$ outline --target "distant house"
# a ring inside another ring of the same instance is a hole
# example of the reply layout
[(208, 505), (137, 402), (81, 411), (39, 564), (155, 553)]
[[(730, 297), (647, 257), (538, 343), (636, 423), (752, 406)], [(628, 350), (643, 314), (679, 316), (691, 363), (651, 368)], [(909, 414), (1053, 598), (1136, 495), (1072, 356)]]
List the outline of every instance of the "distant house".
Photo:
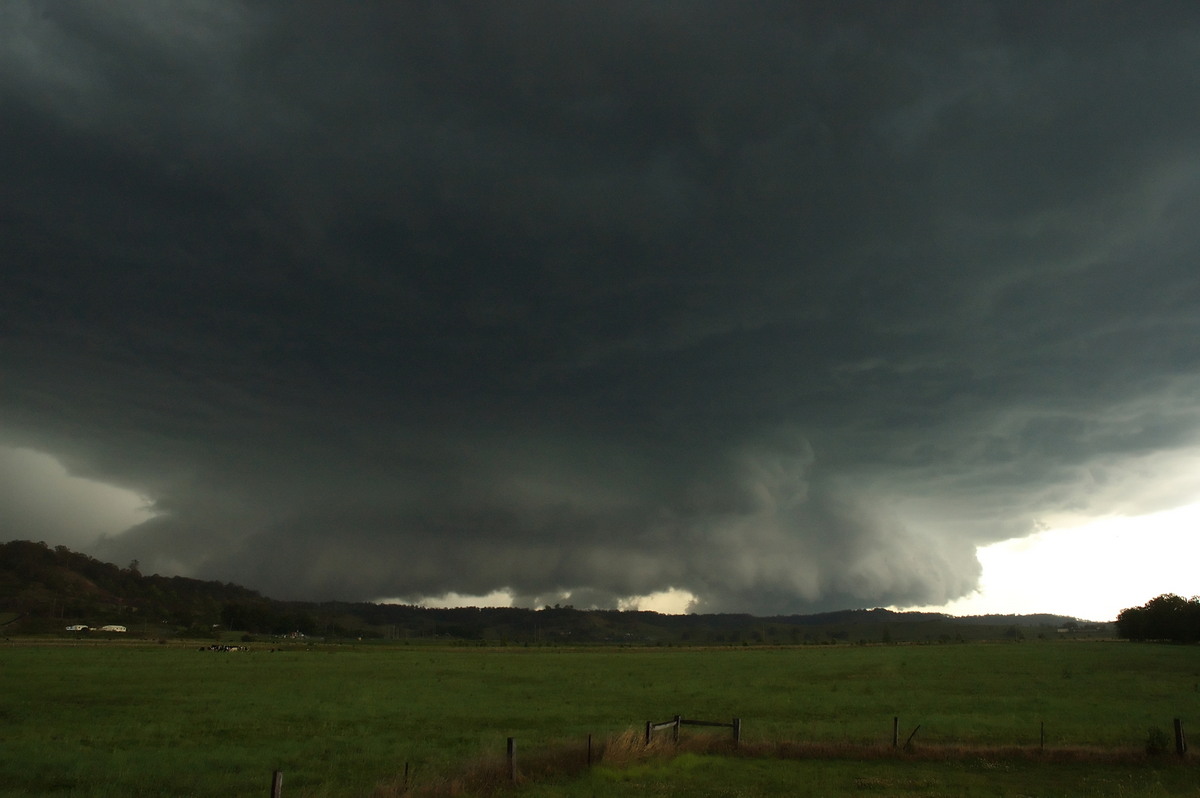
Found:
[(66, 631), (80, 632), (89, 630), (89, 627), (86, 625), (70, 625), (65, 627)]
[(101, 627), (100, 631), (108, 632), (112, 632), (123, 633), (127, 632), (127, 627), (120, 625), (106, 625)]

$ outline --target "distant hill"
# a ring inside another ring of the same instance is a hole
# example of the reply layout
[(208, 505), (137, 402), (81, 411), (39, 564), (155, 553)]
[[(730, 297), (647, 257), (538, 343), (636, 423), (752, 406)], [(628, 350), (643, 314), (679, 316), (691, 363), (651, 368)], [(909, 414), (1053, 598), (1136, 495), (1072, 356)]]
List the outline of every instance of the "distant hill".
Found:
[(50, 621), (110, 622), (114, 623), (135, 620), (160, 626), (188, 628), (216, 617), (226, 601), (263, 601), (257, 592), (232, 584), (158, 575), (145, 576), (138, 571), (136, 562), (125, 568), (100, 561), (62, 546), (51, 548), (42, 543), (12, 541), (0, 545), (0, 608), (26, 620), (25, 627), (39, 629), (51, 627)]
[(999, 614), (992, 614), (988, 615), (964, 616), (954, 618), (956, 622), (964, 624), (983, 625), (1007, 625), (1016, 624), (1020, 626), (1043, 626), (1064, 627), (1070, 624), (1098, 625), (1094, 622), (1084, 621), (1068, 616), (1049, 614), (1029, 614), (1025, 615)]
[(0, 627), (5, 635), (62, 633), (67, 626), (86, 625), (94, 629), (107, 624), (124, 625), (130, 635), (208, 637), (235, 635), (268, 637), (281, 635), (428, 642), (501, 643), (535, 645), (577, 643), (631, 645), (789, 645), (847, 643), (944, 643), (973, 640), (1014, 640), (1058, 637), (1065, 628), (1070, 636), (1111, 635), (1111, 628), (1056, 615), (952, 617), (944, 614), (859, 609), (815, 614), (760, 617), (744, 614), (666, 615), (648, 611), (578, 610), (572, 607), (431, 609), (417, 606), (355, 602), (299, 602), (274, 600), (236, 584), (141, 574), (136, 561), (122, 568), (67, 549), (28, 541), (0, 543)]

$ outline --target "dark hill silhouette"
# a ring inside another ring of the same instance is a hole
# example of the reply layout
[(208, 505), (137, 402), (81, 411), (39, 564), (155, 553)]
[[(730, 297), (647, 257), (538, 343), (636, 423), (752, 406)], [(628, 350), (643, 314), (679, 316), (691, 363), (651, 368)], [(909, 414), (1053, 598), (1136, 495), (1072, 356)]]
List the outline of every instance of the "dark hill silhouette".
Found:
[(837, 643), (946, 642), (987, 639), (1010, 640), (1055, 636), (1066, 626), (1072, 635), (1109, 633), (1108, 627), (1056, 615), (955, 617), (936, 613), (900, 612), (877, 608), (799, 615), (760, 617), (744, 614), (666, 615), (648, 611), (586, 610), (557, 606), (536, 610), (520, 608), (466, 608), (434, 609), (417, 606), (358, 602), (304, 602), (275, 600), (233, 583), (141, 574), (136, 561), (123, 568), (61, 547), (21, 540), (0, 544), (0, 622), (5, 634), (60, 633), (69, 625), (123, 625), (131, 635), (208, 637), (235, 632), (251, 636), (286, 635), (346, 639), (529, 644), (600, 643), (638, 645), (781, 645)]
[(98, 625), (100, 621), (118, 623), (135, 620), (160, 626), (164, 624), (188, 628), (216, 616), (226, 601), (263, 600), (257, 592), (234, 584), (196, 580), (183, 577), (145, 576), (138, 571), (136, 562), (125, 568), (100, 561), (62, 546), (51, 548), (42, 543), (17, 540), (0, 545), (0, 609), (29, 620), (24, 626), (39, 629), (48, 628), (52, 620), (93, 621), (90, 625)]

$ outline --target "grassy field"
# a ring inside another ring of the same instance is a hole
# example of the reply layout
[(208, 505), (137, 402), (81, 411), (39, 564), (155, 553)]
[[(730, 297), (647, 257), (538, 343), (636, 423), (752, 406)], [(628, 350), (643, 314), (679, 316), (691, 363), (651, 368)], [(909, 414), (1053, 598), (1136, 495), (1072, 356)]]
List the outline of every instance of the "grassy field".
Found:
[[(516, 736), (521, 754), (596, 735), (597, 739), (675, 715), (720, 720), (741, 717), (747, 749), (783, 740), (890, 748), (893, 717), (900, 717), (901, 741), (918, 725), (916, 751), (948, 746), (1037, 746), (1043, 722), (1047, 747), (1141, 752), (1152, 738), (1171, 742), (1173, 717), (1200, 727), (1200, 648), (1133, 644), (1036, 642), (987, 645), (685, 649), (431, 648), (416, 646), (302, 646), (273, 652), (261, 643), (250, 653), (201, 652), (192, 647), (98, 643), (62, 645), (5, 644), (0, 650), (0, 796), (249, 796), (266, 794), (274, 768), (285, 772), (285, 796), (368, 796), (410, 765), (413, 783), (427, 783), (475, 758), (503, 754), (506, 736)], [(782, 778), (795, 795), (1017, 795), (1026, 783), (1061, 776), (1074, 785), (1094, 780), (1092, 792), (1028, 790), (1026, 794), (1197, 795), (1197, 770), (1164, 757), (1155, 765), (1013, 762), (968, 756), (945, 762), (880, 759), (831, 762), (806, 757), (781, 762), (696, 754), (667, 762), (642, 762), (627, 768), (600, 767), (580, 778), (524, 787), (527, 795), (685, 794), (698, 795), (772, 795)], [(1014, 785), (1010, 791), (968, 791), (972, 785)], [(800, 783), (820, 785), (808, 794), (795, 787)], [(689, 736), (727, 734), (715, 731), (686, 731)]]

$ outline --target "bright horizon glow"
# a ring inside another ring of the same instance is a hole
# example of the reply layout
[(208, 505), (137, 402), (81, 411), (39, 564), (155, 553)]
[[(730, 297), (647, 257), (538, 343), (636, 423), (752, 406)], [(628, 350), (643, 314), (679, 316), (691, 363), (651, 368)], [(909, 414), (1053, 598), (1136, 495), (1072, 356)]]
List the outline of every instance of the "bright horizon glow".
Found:
[[(1200, 555), (1200, 503), (1141, 516), (1109, 517), (1069, 527), (1044, 530), (1027, 537), (1009, 539), (977, 549), (982, 571), (978, 589), (971, 594), (943, 605), (891, 606), (894, 611), (940, 612), (957, 616), (996, 614), (1058, 614), (1095, 622), (1113, 621), (1122, 609), (1138, 606), (1165, 592), (1190, 597), (1200, 593), (1200, 577), (1194, 566)], [(696, 597), (686, 590), (674, 587), (642, 596), (632, 596), (620, 601), (617, 608), (672, 614), (687, 614)], [(513, 606), (513, 594), (500, 589), (487, 595), (473, 596), (452, 592), (436, 597), (426, 597), (415, 603), (431, 608)], [(380, 603), (405, 603), (398, 599), (381, 599)]]
[(513, 607), (513, 596), (508, 590), (496, 590), (487, 594), (473, 595), (450, 591), (439, 596), (433, 596), (423, 597), (415, 601), (402, 598), (385, 598), (375, 599), (373, 603), (386, 604), (402, 604), (437, 609), (472, 607)]
[(1052, 613), (1093, 621), (1113, 621), (1122, 609), (1139, 606), (1159, 595), (1172, 592), (1188, 598), (1200, 592), (1200, 578), (1194, 566), (1200, 553), (1200, 539), (1195, 532), (1200, 525), (1200, 503), (1146, 515), (1104, 518), (1068, 528), (1049, 529), (1027, 537), (1006, 540), (977, 549), (982, 571), (979, 588), (972, 594), (940, 606), (894, 607), (899, 610), (933, 611), (956, 615)]
[(618, 608), (622, 610), (633, 610), (657, 612), (657, 613), (678, 615), (688, 613), (696, 600), (696, 596), (687, 590), (672, 587), (663, 591), (659, 591), (643, 596), (630, 597), (619, 602)]
[[(425, 596), (414, 601), (400, 597), (375, 599), (375, 603), (386, 604), (407, 604), (436, 609), (474, 607), (513, 607), (514, 595), (510, 590), (502, 589), (485, 594), (464, 594), (453, 591), (437, 596)], [(632, 596), (618, 601), (617, 609), (624, 611), (636, 610), (657, 612), (663, 614), (684, 614), (688, 612), (696, 597), (690, 592), (673, 587), (642, 596)], [(569, 601), (569, 596), (562, 599)]]

